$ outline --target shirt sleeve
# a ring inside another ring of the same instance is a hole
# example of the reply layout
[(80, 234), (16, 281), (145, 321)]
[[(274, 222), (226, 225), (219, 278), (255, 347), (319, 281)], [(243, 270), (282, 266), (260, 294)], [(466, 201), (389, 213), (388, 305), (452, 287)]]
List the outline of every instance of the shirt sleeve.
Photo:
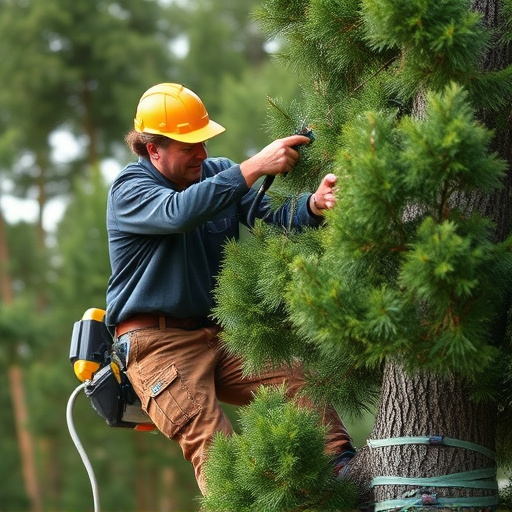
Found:
[(140, 167), (125, 171), (123, 177), (111, 187), (109, 207), (119, 230), (136, 234), (166, 234), (187, 232), (202, 224), (230, 205), (240, 200), (249, 190), (239, 166), (225, 158), (224, 167), (214, 169), (215, 174), (179, 192), (161, 183), (150, 173), (141, 171)]
[[(324, 218), (313, 214), (310, 209), (308, 203), (312, 193), (304, 193), (297, 196), (293, 196), (286, 200), (281, 207), (274, 211), (272, 210), (270, 197), (266, 194), (263, 198), (256, 213), (256, 218), (262, 219), (264, 222), (282, 227), (288, 229), (300, 230), (303, 227), (318, 227), (323, 224)], [(242, 199), (243, 223), (248, 227), (247, 217), (256, 193), (248, 195)]]

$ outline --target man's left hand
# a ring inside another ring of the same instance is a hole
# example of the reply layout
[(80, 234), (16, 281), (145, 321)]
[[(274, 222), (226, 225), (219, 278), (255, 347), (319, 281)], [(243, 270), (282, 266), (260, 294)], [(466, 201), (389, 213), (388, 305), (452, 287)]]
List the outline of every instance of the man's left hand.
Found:
[(314, 214), (319, 216), (323, 215), (323, 211), (333, 208), (336, 202), (335, 191), (336, 193), (335, 185), (338, 178), (333, 174), (329, 172), (322, 180), (320, 185), (314, 194), (310, 197), (309, 202), (310, 209)]

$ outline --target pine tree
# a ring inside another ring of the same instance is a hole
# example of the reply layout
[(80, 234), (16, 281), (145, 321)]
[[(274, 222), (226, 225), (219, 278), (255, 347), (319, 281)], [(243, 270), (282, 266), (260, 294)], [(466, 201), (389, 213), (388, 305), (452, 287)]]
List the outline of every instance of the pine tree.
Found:
[[(510, 106), (512, 97), (512, 6), (509, 1), (423, 0), (330, 0), (300, 1), (264, 0), (256, 16), (269, 35), (282, 38), (282, 61), (301, 81), (303, 96), (290, 106), (271, 101), (269, 127), (275, 137), (293, 132), (305, 117), (317, 136), (314, 144), (301, 150), (300, 164), (286, 178), (278, 178), (271, 190), (277, 206), (286, 197), (314, 187), (327, 171), (338, 175), (338, 203), (326, 216), (326, 226), (317, 232), (283, 233), (257, 225), (251, 239), (228, 245), (216, 295), (216, 314), (225, 328), (223, 336), (228, 349), (244, 358), (247, 372), (255, 372), (265, 364), (285, 364), (296, 357), (304, 361), (312, 397), (333, 402), (344, 416), (378, 405), (373, 432), (352, 463), (351, 477), (359, 489), (358, 502), (371, 510), (420, 509), (424, 508), (485, 510), (497, 506), (496, 465), (507, 468), (512, 460), (511, 420), (512, 354), (508, 324), (512, 270), (510, 204), (512, 147)], [(297, 510), (333, 510), (327, 501), (292, 503), (284, 499), (289, 487), (274, 482), (243, 484), (235, 470), (241, 464), (259, 466), (264, 448), (273, 438), (261, 435), (243, 420), (255, 411), (241, 410), (241, 434), (235, 441), (216, 440), (211, 450), (209, 497), (203, 502), (206, 510), (288, 511)], [(260, 426), (274, 408), (270, 399), (260, 408)], [(232, 508), (220, 505), (222, 495), (232, 497)], [(266, 491), (275, 498), (260, 505)], [(270, 458), (265, 475), (273, 475)]]

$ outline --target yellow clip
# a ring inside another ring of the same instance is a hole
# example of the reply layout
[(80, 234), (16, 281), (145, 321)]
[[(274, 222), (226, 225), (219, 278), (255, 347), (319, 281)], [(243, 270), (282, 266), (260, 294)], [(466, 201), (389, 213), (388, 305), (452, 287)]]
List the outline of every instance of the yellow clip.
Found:
[(100, 368), (100, 364), (96, 362), (85, 360), (76, 360), (73, 366), (74, 372), (76, 376), (81, 382), (85, 382), (87, 380), (92, 380), (94, 373)]
[(105, 310), (97, 308), (88, 308), (83, 315), (82, 320), (98, 320), (96, 321), (102, 322), (105, 314)]
[(121, 384), (120, 370), (118, 365), (114, 362), (111, 362), (110, 365), (114, 375), (119, 384)]

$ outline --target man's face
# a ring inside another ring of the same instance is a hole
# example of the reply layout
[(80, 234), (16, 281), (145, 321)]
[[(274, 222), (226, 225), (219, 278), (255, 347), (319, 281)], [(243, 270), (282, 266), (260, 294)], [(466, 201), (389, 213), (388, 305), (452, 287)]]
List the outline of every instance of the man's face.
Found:
[(156, 152), (149, 152), (153, 164), (160, 172), (177, 186), (178, 190), (182, 190), (199, 181), (201, 176), (201, 169), (203, 161), (207, 158), (206, 146), (204, 142), (196, 143), (185, 143), (177, 141), (172, 141), (167, 148), (158, 147)]

